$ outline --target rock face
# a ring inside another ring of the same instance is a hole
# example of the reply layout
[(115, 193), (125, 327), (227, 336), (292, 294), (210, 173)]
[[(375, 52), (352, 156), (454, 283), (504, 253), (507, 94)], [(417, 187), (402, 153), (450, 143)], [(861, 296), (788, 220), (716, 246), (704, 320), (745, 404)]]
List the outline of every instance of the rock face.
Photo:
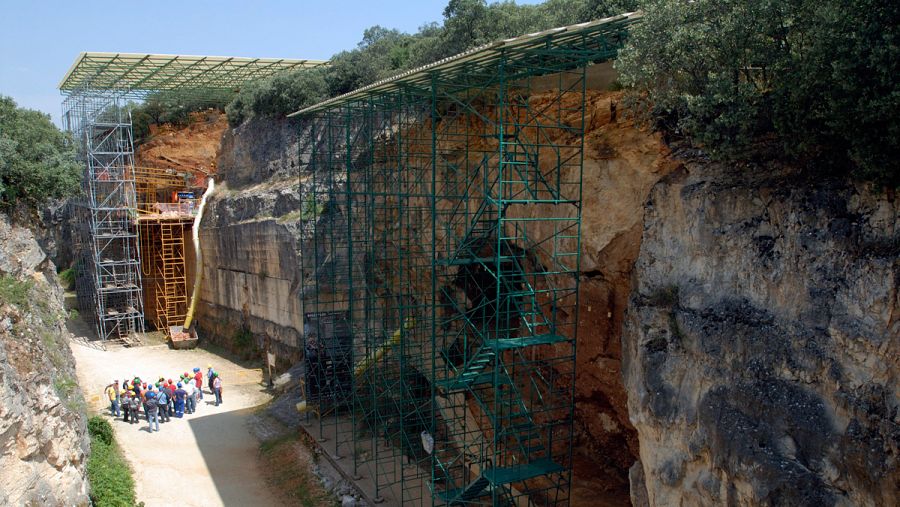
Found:
[(226, 133), (218, 162), (220, 184), (208, 203), (200, 233), (204, 275), (197, 321), (203, 336), (233, 349), (249, 347), (235, 341), (235, 336), (250, 336), (251, 345), (275, 351), (280, 363), (287, 366), (299, 360), (302, 347), (302, 306), (298, 292), (300, 281), (299, 237), (301, 205), (297, 172), (298, 146), (296, 124), (289, 121), (264, 121), (256, 119)]
[(898, 412), (900, 350), (900, 203), (868, 188), (828, 177), (806, 178), (769, 167), (741, 168), (731, 171), (713, 165), (691, 163), (657, 184), (650, 195), (623, 335), (623, 371), (631, 420), (639, 433), (641, 470), (632, 470), (632, 499), (647, 498), (651, 505), (897, 505), (900, 500), (900, 416)]
[(0, 505), (89, 505), (88, 486), (85, 474), (85, 459), (89, 444), (83, 406), (75, 385), (74, 361), (69, 348), (60, 291), (55, 281), (53, 264), (49, 262), (30, 231), (10, 224), (5, 216), (0, 215), (0, 366)]

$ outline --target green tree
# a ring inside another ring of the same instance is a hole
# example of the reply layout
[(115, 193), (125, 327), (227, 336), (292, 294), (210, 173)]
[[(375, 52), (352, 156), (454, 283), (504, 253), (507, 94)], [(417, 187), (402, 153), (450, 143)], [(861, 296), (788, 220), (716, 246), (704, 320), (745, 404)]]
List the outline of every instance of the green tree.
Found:
[(66, 197), (78, 193), (81, 167), (75, 160), (75, 150), (67, 135), (60, 131), (50, 120), (49, 116), (40, 112), (18, 107), (12, 98), (0, 95), (0, 208), (10, 208), (17, 205), (37, 207), (49, 199)]
[(900, 140), (900, 49), (896, 28), (900, 23), (900, 3), (885, 0), (655, 0), (643, 0), (644, 21), (631, 29), (630, 41), (616, 62), (622, 83), (631, 88), (631, 98), (660, 128), (683, 136), (718, 158), (747, 157), (765, 152), (759, 148), (775, 143), (775, 153), (830, 171), (853, 168), (861, 175), (895, 187), (898, 183), (898, 144)]
[(638, 0), (550, 0), (538, 5), (518, 5), (511, 1), (488, 3), (483, 0), (450, 0), (445, 9), (443, 23), (425, 23), (414, 35), (378, 26), (367, 29), (356, 48), (333, 55), (327, 68), (296, 71), (246, 86), (227, 108), (230, 124), (235, 125), (254, 115), (283, 115), (320, 100), (346, 93), (413, 68), (446, 58), (483, 44), (528, 33), (603, 17), (636, 9)]

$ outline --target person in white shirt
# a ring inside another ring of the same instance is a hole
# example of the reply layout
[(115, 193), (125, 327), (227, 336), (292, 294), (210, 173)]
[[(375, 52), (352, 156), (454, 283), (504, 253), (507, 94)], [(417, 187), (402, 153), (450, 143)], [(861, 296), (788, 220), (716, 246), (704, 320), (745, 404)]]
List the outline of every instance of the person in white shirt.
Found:
[(192, 379), (190, 379), (184, 382), (183, 389), (187, 392), (186, 400), (185, 413), (191, 414), (195, 412), (196, 408), (196, 403), (195, 390), (196, 388)]

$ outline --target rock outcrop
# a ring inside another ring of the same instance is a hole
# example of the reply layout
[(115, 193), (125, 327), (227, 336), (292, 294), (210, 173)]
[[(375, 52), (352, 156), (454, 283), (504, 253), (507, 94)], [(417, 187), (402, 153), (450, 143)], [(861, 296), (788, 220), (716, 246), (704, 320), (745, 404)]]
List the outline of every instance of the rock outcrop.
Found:
[(639, 433), (641, 470), (632, 470), (632, 499), (646, 498), (650, 505), (897, 505), (900, 501), (900, 416), (898, 412), (900, 348), (900, 203), (873, 189), (832, 177), (806, 177), (775, 167), (741, 167), (730, 170), (713, 164), (689, 163), (656, 185), (647, 203), (640, 252), (633, 274), (634, 286), (627, 311), (623, 337), (623, 370), (631, 420)]
[(89, 505), (88, 488), (85, 469), (88, 444), (84, 406), (75, 384), (74, 361), (69, 347), (60, 289), (55, 280), (54, 269), (29, 229), (11, 225), (5, 216), (0, 215), (0, 505)]

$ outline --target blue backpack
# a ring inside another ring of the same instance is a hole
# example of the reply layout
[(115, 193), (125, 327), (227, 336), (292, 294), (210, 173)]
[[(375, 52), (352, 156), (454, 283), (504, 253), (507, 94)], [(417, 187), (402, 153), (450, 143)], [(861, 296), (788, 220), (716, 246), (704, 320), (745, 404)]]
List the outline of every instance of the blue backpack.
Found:
[(161, 390), (157, 396), (157, 404), (161, 406), (167, 405), (168, 403), (168, 399), (166, 394), (164, 390)]

